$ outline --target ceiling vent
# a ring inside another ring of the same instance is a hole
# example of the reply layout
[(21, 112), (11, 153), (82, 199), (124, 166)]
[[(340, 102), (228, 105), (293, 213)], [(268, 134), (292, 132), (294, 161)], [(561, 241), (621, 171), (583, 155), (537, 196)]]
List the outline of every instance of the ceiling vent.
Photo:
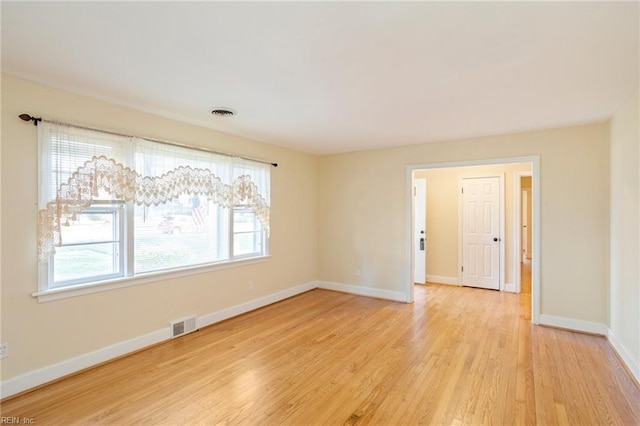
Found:
[(230, 117), (236, 114), (237, 113), (233, 110), (228, 108), (221, 107), (217, 108), (214, 108), (211, 112), (211, 114), (217, 117)]

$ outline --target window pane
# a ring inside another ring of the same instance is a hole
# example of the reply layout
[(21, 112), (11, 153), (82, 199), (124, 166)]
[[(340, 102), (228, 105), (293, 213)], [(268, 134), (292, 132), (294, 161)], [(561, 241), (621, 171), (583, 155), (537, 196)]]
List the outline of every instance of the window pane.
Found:
[(234, 233), (255, 231), (259, 224), (258, 223), (255, 217), (255, 214), (248, 209), (244, 208), (237, 208), (234, 215)]
[(218, 215), (218, 208), (211, 202), (207, 201), (205, 197), (184, 195), (170, 203), (157, 206), (143, 207), (136, 207), (134, 223), (135, 233), (135, 273), (155, 271), (181, 267), (191, 266), (223, 260), (222, 252), (219, 248)]
[(115, 216), (115, 212), (111, 211), (86, 211), (77, 216), (77, 221), (69, 221), (69, 226), (61, 226), (61, 232), (62, 244), (65, 245), (90, 242), (104, 242), (117, 240), (117, 234), (114, 227)]
[(89, 244), (56, 248), (56, 253), (54, 257), (54, 279), (55, 283), (53, 287), (58, 287), (63, 282), (74, 280), (80, 280), (93, 277), (110, 276), (120, 274), (120, 269), (118, 259), (118, 243), (99, 243), (95, 244)]
[(249, 233), (234, 233), (234, 256), (241, 256), (251, 254), (262, 254), (262, 240), (261, 242), (262, 232), (251, 232)]
[(234, 237), (233, 252), (234, 256), (241, 256), (253, 254), (263, 254), (263, 249), (262, 240), (263, 236), (262, 227), (255, 215), (248, 207), (237, 207), (234, 211), (234, 221), (233, 225), (234, 233)]

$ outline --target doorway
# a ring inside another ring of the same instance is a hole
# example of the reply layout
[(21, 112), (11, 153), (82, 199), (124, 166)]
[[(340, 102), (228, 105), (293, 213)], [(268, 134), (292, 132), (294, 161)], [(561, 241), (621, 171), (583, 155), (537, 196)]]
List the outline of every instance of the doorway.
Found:
[(515, 244), (518, 251), (518, 258), (516, 274), (516, 293), (531, 292), (532, 279), (533, 245), (533, 237), (534, 233), (533, 216), (534, 205), (533, 200), (533, 174), (529, 172), (515, 172), (514, 177), (515, 186), (516, 212), (515, 216), (517, 232)]
[[(520, 190), (520, 181), (514, 179), (514, 171), (520, 170), (531, 176), (531, 216), (527, 218), (532, 226), (530, 255), (532, 259), (531, 272), (531, 321), (537, 324), (539, 317), (539, 261), (539, 225), (539, 157), (533, 156), (463, 162), (424, 164), (407, 166), (407, 190), (408, 194), (407, 219), (407, 271), (406, 300), (412, 303), (416, 254), (414, 249), (419, 242), (413, 227), (413, 190), (415, 177), (427, 177), (427, 222), (425, 251), (426, 255), (426, 276), (427, 282), (462, 285), (462, 268), (449, 267), (448, 274), (435, 271), (434, 258), (438, 256), (441, 261), (458, 264), (458, 259), (462, 259), (462, 246), (449, 238), (445, 243), (455, 246), (455, 252), (433, 249), (437, 241), (437, 235), (431, 235), (430, 224), (434, 219), (431, 215), (430, 204), (441, 207), (447, 203), (439, 197), (437, 187), (429, 177), (429, 172), (437, 172), (444, 169), (457, 169), (456, 173), (470, 175), (490, 175), (504, 167), (505, 180), (503, 186), (505, 194), (505, 205), (507, 209), (506, 232), (501, 234), (505, 261), (499, 268), (504, 271), (500, 291), (519, 292), (522, 282), (521, 278), (522, 268), (520, 267), (521, 233), (514, 231), (520, 227), (515, 221), (515, 186)], [(448, 213), (440, 213), (440, 217), (446, 217), (447, 224), (455, 221), (455, 227), (459, 222), (461, 213), (454, 214)], [(526, 163), (526, 170), (520, 168), (518, 163)], [(458, 190), (459, 181), (456, 180), (454, 191)], [(495, 172), (479, 171), (487, 169)], [(521, 202), (520, 195), (517, 202)], [(456, 217), (452, 221), (451, 216)]]

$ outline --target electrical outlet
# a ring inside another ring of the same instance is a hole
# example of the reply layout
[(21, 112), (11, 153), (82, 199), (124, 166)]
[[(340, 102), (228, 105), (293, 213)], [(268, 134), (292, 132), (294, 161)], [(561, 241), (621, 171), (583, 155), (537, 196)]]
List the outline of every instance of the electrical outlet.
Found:
[(9, 353), (8, 350), (8, 343), (4, 343), (0, 344), (0, 359), (5, 358), (7, 357)]
[(247, 286), (248, 290), (253, 290), (254, 288), (254, 282), (252, 281), (248, 281)]

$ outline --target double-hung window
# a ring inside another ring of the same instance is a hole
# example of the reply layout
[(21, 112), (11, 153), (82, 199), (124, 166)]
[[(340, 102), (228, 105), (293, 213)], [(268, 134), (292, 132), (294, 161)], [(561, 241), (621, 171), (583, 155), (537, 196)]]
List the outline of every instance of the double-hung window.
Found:
[(266, 164), (189, 148), (52, 123), (39, 123), (39, 215), (38, 244), (40, 267), (40, 292), (121, 280), (151, 273), (158, 273), (264, 256), (268, 255), (270, 166)]
[(61, 243), (52, 259), (49, 265), (50, 271), (48, 271), (52, 278), (51, 287), (58, 288), (93, 281), (105, 280), (124, 276), (124, 226), (122, 226), (122, 214), (123, 208), (119, 206), (96, 206), (92, 205), (81, 212), (72, 223), (61, 228)]
[(246, 257), (255, 256), (263, 251), (264, 243), (264, 231), (262, 225), (259, 220), (249, 207), (241, 205), (242, 206), (235, 206), (233, 210), (233, 219), (231, 223), (233, 227), (233, 251), (234, 257)]

